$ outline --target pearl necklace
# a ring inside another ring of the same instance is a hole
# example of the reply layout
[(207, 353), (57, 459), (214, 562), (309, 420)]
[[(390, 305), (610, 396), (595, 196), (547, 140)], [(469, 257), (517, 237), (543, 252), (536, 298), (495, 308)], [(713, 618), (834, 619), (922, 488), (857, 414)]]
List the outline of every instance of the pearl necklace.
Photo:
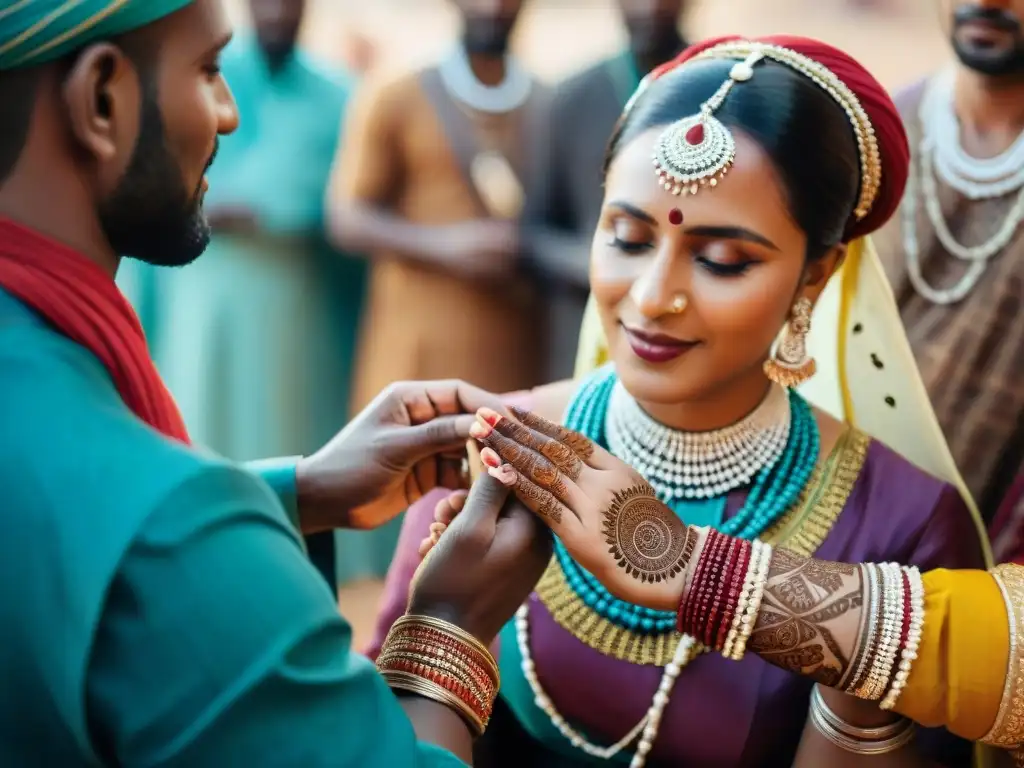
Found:
[[(1012, 241), (1024, 217), (1024, 132), (1003, 154), (989, 159), (972, 158), (962, 149), (959, 124), (953, 109), (951, 75), (934, 78), (922, 100), (919, 115), (922, 133), (918, 149), (919, 163), (912, 164), (901, 212), (904, 248), (909, 279), (918, 293), (934, 303), (947, 305), (962, 301), (979, 282), (990, 261)], [(1019, 189), (1017, 197), (998, 229), (987, 241), (967, 247), (955, 239), (944, 218), (938, 194), (937, 177), (941, 179), (953, 189), (971, 200), (996, 199)], [(945, 289), (937, 289), (928, 284), (923, 275), (920, 260), (920, 246), (917, 229), (919, 193), (929, 220), (942, 247), (952, 256), (968, 263), (966, 271), (954, 285)]]
[(452, 98), (476, 111), (491, 114), (498, 114), (510, 112), (522, 106), (528, 100), (533, 88), (533, 82), (530, 76), (517, 62), (512, 56), (505, 56), (505, 76), (502, 82), (496, 86), (488, 86), (481, 83), (473, 72), (468, 55), (461, 45), (439, 65), (439, 72), (442, 82)]
[(999, 198), (1024, 186), (1024, 132), (1019, 136), (1009, 148), (993, 158), (976, 158), (969, 155), (962, 147), (960, 124), (953, 107), (955, 76), (951, 69), (934, 78), (929, 84), (919, 107), (920, 124), (925, 144), (934, 155), (934, 164), (937, 175), (952, 188), (971, 200)]
[(683, 635), (676, 648), (672, 661), (666, 666), (651, 705), (644, 717), (621, 739), (613, 745), (603, 747), (593, 744), (566, 722), (543, 689), (536, 674), (535, 663), (530, 655), (529, 640), (529, 608), (525, 604), (518, 609), (515, 618), (517, 641), (522, 661), (521, 665), (523, 674), (528, 683), (535, 698), (535, 703), (546, 715), (564, 737), (575, 747), (598, 759), (609, 760), (641, 736), (636, 751), (630, 762), (630, 768), (642, 768), (657, 736), (664, 710), (668, 703), (674, 685), (683, 667), (690, 661), (696, 642), (691, 636)]
[(735, 489), (749, 484), (758, 472), (778, 461), (786, 447), (792, 421), (791, 408), (785, 389), (772, 385), (760, 405), (742, 420), (724, 429), (705, 432), (685, 432), (664, 426), (647, 414), (621, 383), (616, 382), (606, 414), (605, 428), (609, 450), (648, 480), (661, 499), (666, 502), (679, 498), (704, 499), (719, 497)]

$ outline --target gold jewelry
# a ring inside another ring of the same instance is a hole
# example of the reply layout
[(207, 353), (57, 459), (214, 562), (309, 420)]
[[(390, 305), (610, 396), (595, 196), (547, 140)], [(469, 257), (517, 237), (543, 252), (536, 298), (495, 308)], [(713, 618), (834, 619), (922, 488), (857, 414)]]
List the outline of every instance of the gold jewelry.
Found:
[[(813, 557), (837, 521), (861, 472), (871, 440), (868, 436), (854, 429), (844, 431), (825, 462), (816, 467), (799, 500), (788, 513), (761, 537), (763, 541), (785, 549), (803, 557)], [(558, 625), (582, 643), (606, 656), (633, 664), (663, 667), (670, 662), (683, 635), (674, 630), (664, 633), (645, 633), (624, 628), (603, 617), (587, 604), (572, 588), (557, 559), (554, 555), (535, 589), (540, 602)]]
[(807, 338), (811, 325), (811, 316), (813, 305), (808, 298), (800, 298), (794, 303), (789, 320), (783, 330), (772, 355), (764, 364), (764, 372), (770, 380), (782, 386), (793, 388), (812, 377), (816, 371), (816, 361), (807, 353)]
[(684, 312), (688, 304), (688, 300), (684, 294), (676, 294), (671, 302), (670, 309), (671, 313), (676, 314), (680, 314)]
[(877, 138), (869, 116), (852, 90), (826, 66), (800, 53), (782, 46), (741, 40), (724, 42), (707, 49), (694, 56), (693, 61), (709, 58), (726, 58), (745, 59), (744, 64), (753, 56), (770, 59), (793, 69), (807, 77), (834, 99), (847, 115), (856, 137), (861, 173), (860, 195), (854, 212), (855, 219), (861, 220), (869, 213), (876, 199), (881, 186), (882, 170), (881, 156)]
[(500, 682), (497, 664), (487, 648), (475, 638), (457, 626), (428, 616), (405, 615), (396, 621), (389, 632), (377, 660), (377, 668), (390, 687), (420, 695), (446, 705), (462, 717), (476, 735), (482, 734), (488, 724)]
[(427, 680), (419, 675), (405, 672), (383, 669), (380, 674), (391, 689), (407, 691), (443, 704), (461, 716), (476, 736), (482, 735), (486, 727), (485, 723), (478, 717), (457, 697), (440, 684)]
[(851, 663), (836, 688), (852, 695), (866, 673), (875, 632), (879, 595), (878, 576), (874, 567), (869, 564), (859, 564), (863, 594), (863, 607), (856, 650), (851, 659)]
[(992, 746), (1003, 748), (1016, 747), (1024, 742), (1024, 650), (1019, 635), (1024, 628), (1024, 568), (1010, 564), (1004, 564), (996, 566), (991, 573), (1001, 591), (1007, 612), (1010, 640), (1009, 661), (1001, 700), (995, 723), (981, 741)]
[(675, 196), (685, 193), (695, 194), (704, 186), (714, 187), (727, 172), (735, 157), (735, 142), (732, 132), (713, 115), (723, 102), (735, 83), (749, 80), (753, 74), (753, 66), (764, 57), (760, 52), (752, 52), (744, 61), (735, 65), (730, 72), (729, 77), (710, 98), (701, 105), (697, 114), (683, 118), (668, 126), (661, 134), (656, 144), (653, 158), (656, 171), (663, 188)]

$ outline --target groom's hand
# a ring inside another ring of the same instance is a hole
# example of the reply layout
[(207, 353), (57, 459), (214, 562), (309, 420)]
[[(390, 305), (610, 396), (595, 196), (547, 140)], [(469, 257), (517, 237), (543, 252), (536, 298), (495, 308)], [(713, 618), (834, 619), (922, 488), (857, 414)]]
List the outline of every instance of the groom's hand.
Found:
[(469, 479), (463, 471), (466, 443), (476, 410), (485, 406), (506, 414), (500, 397), (457, 380), (426, 382), (404, 382), (391, 385), (348, 424), (346, 428), (317, 453), (298, 462), (297, 483), (300, 522), (305, 533), (336, 528), (372, 529), (389, 521), (430, 490), (439, 486), (453, 489), (467, 486)]

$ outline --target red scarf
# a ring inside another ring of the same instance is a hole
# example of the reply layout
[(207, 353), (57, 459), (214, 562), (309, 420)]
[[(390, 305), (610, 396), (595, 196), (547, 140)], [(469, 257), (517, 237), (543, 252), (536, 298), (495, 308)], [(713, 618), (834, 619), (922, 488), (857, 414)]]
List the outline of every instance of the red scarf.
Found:
[(162, 380), (150, 356), (142, 327), (134, 311), (114, 282), (100, 267), (76, 251), (5, 219), (0, 219), (0, 286), (39, 314), (62, 334), (91, 352), (107, 369), (123, 401), (143, 421), (166, 436), (188, 444), (189, 438), (184, 422), (172, 397)]

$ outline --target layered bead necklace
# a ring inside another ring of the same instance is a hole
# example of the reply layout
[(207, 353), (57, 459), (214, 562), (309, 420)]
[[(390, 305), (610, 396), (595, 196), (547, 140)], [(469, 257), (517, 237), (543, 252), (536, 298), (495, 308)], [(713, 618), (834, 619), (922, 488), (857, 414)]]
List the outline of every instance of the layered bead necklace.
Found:
[[(585, 379), (569, 406), (565, 425), (586, 435), (635, 468), (654, 488), (659, 498), (689, 523), (696, 516), (726, 534), (754, 540), (777, 522), (799, 499), (814, 470), (821, 445), (817, 422), (808, 404), (798, 395), (773, 386), (761, 404), (743, 420), (722, 430), (690, 434), (661, 425), (648, 415), (619, 382), (610, 364)], [(642, 720), (616, 744), (604, 747), (591, 743), (565, 721), (540, 685), (529, 649), (528, 607), (522, 606), (516, 616), (515, 625), (523, 672), (537, 703), (561, 734), (576, 747), (595, 757), (609, 759), (640, 738), (630, 768), (642, 768), (656, 738), (663, 712), (681, 668), (702, 650), (694, 639), (684, 634), (664, 672), (651, 706)], [(676, 614), (642, 607), (615, 598), (589, 573), (573, 560), (564, 546), (556, 538), (555, 555), (572, 590), (598, 615), (621, 627), (640, 633), (667, 633), (675, 631)], [(733, 518), (723, 522), (727, 493), (750, 485), (750, 491), (742, 507)]]
[(782, 387), (772, 386), (762, 403), (744, 419), (724, 429), (708, 432), (684, 432), (666, 427), (649, 416), (619, 382), (613, 387), (605, 424), (608, 445), (611, 452), (642, 474), (663, 499), (704, 499), (719, 497), (733, 489), (747, 485), (758, 472), (778, 461), (786, 446), (792, 421), (789, 401)]
[[(959, 122), (953, 107), (953, 73), (947, 72), (932, 80), (921, 102), (919, 116), (922, 134), (917, 153), (917, 162), (913, 163), (901, 212), (904, 248), (910, 280), (917, 292), (934, 303), (951, 304), (963, 300), (978, 283), (991, 260), (1012, 241), (1024, 216), (1024, 133), (1004, 152), (994, 158), (982, 159), (971, 157), (962, 148)], [(987, 241), (971, 246), (963, 245), (955, 239), (943, 215), (938, 194), (938, 178), (970, 201), (992, 200), (1017, 192), (1017, 196), (1001, 224)], [(941, 246), (952, 256), (967, 263), (965, 274), (949, 289), (936, 289), (926, 282), (921, 269), (917, 221), (920, 202), (923, 206)]]

